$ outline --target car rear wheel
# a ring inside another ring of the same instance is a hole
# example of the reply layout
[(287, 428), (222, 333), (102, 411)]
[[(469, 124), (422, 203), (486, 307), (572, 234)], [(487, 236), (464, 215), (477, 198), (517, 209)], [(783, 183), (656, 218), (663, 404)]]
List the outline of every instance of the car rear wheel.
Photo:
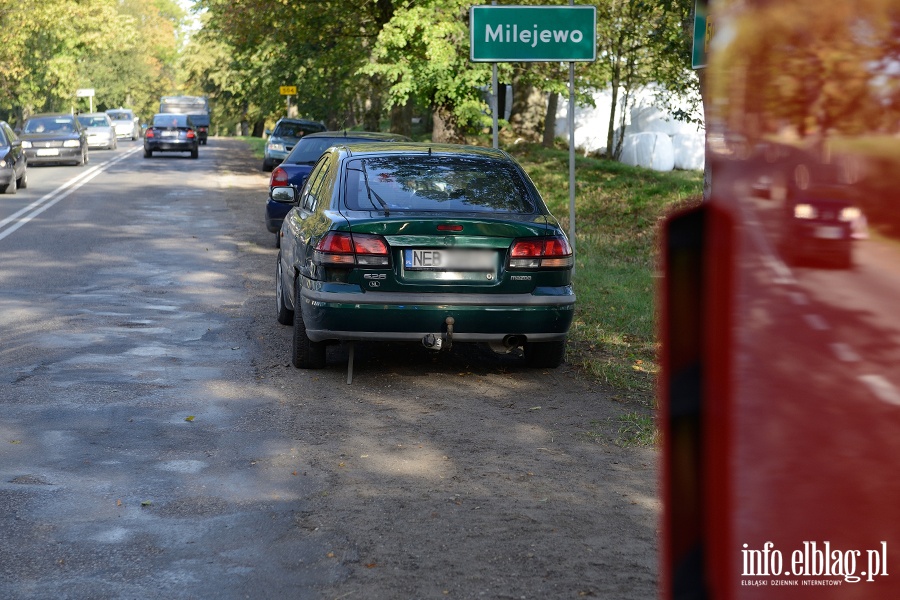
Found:
[(562, 362), (565, 352), (566, 340), (561, 341), (543, 342), (526, 342), (524, 349), (525, 362), (528, 367), (535, 368), (557, 368)]
[(192, 150), (190, 155), (192, 159), (197, 159), (199, 154), (197, 149), (193, 149), (195, 150)]
[(285, 300), (285, 292), (283, 282), (283, 274), (281, 262), (281, 253), (279, 252), (277, 260), (276, 271), (275, 293), (276, 299), (276, 318), (278, 323), (285, 325), (292, 325), (294, 318), (294, 311), (287, 308)]
[(146, 149), (145, 147), (144, 152), (144, 158), (151, 158), (152, 156), (152, 150)]
[(262, 166), (262, 170), (265, 172), (271, 172), (274, 168), (272, 163), (269, 161), (264, 159)]
[(320, 369), (325, 367), (326, 359), (326, 346), (324, 342), (313, 342), (308, 338), (302, 315), (300, 292), (300, 286), (295, 283), (294, 302), (293, 338), (292, 351), (292, 363), (296, 368), (307, 369)]
[(18, 189), (27, 189), (27, 171), (23, 171), (21, 177), (17, 179), (16, 183)]

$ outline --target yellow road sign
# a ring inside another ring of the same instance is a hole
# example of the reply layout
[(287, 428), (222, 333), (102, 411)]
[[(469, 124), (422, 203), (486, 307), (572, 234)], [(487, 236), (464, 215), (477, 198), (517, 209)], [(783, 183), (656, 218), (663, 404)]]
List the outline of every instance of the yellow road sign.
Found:
[(297, 86), (280, 86), (279, 90), (281, 95), (297, 95)]

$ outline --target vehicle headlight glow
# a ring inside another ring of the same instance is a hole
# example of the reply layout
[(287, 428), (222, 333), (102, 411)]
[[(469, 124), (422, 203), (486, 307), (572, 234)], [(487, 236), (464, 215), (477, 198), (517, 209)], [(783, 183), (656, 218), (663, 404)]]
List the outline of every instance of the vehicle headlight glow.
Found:
[(862, 212), (857, 207), (849, 206), (844, 208), (840, 211), (839, 218), (841, 221), (850, 222), (854, 221), (860, 218)]
[(65, 147), (76, 147), (80, 146), (80, 141), (78, 140), (66, 140), (63, 145)]
[(271, 151), (284, 152), (285, 148), (283, 144), (279, 143), (272, 143), (268, 145), (268, 149)]
[(0, 159), (0, 168), (6, 168), (7, 164), (6, 160), (4, 159)]
[(797, 204), (794, 208), (794, 217), (800, 219), (814, 219), (818, 216), (818, 212), (815, 207), (810, 204)]
[(32, 144), (31, 141), (27, 140), (23, 140), (22, 143), (22, 148), (32, 148)]

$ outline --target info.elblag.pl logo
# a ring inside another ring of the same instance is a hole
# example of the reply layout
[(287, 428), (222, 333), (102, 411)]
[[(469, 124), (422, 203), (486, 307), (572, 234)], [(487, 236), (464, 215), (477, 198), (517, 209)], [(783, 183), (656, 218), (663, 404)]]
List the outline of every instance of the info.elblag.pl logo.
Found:
[(840, 585), (844, 583), (873, 582), (878, 578), (888, 576), (887, 543), (882, 540), (877, 548), (861, 550), (833, 548), (830, 542), (804, 541), (801, 547), (791, 551), (788, 557), (771, 542), (766, 542), (761, 549), (751, 549), (745, 542), (742, 552), (743, 569), (742, 576), (760, 579), (742, 580), (742, 585), (767, 586), (772, 585), (796, 585), (800, 586), (819, 585)]

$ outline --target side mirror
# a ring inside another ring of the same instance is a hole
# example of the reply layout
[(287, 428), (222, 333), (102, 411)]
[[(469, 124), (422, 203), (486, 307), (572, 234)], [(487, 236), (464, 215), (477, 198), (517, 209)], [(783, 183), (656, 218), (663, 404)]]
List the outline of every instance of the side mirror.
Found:
[(292, 204), (297, 202), (298, 196), (298, 192), (294, 187), (290, 186), (284, 187), (276, 187), (272, 188), (270, 196), (273, 201), (281, 203), (288, 203)]

